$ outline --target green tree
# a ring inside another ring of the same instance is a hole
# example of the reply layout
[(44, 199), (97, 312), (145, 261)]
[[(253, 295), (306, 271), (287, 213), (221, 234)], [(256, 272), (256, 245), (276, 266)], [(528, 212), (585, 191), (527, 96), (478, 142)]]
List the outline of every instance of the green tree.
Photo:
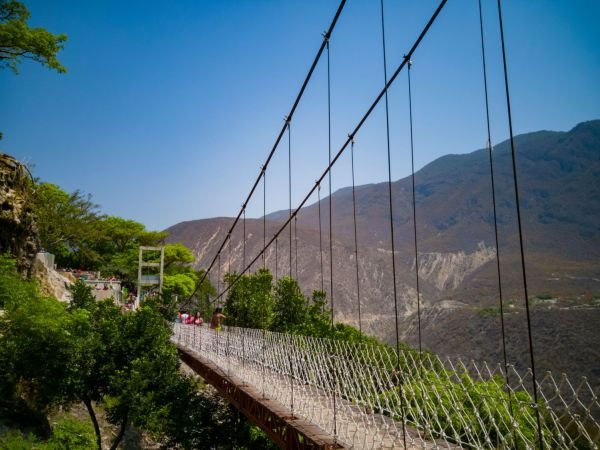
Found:
[(62, 49), (67, 38), (65, 34), (54, 35), (43, 28), (32, 28), (26, 23), (30, 17), (30, 12), (24, 4), (15, 0), (0, 0), (0, 67), (9, 67), (14, 73), (18, 73), (18, 66), (22, 59), (29, 59), (40, 63), (44, 66), (62, 73), (66, 73), (66, 69), (57, 58), (57, 53)]
[(231, 286), (225, 304), (228, 325), (252, 328), (267, 329), (272, 325), (274, 302), (272, 288), (272, 275), (268, 269), (260, 269), (256, 274), (243, 274), (238, 281), (234, 283), (235, 279), (239, 276), (236, 274), (226, 274), (225, 281)]
[(331, 318), (330, 311), (326, 306), (326, 296), (325, 292), (319, 290), (315, 290), (310, 301), (306, 306), (305, 320), (302, 323), (298, 324), (298, 333), (305, 335), (319, 337), (331, 337)]
[(29, 280), (24, 280), (14, 274), (17, 270), (15, 261), (12, 257), (5, 255), (0, 255), (0, 310), (6, 309), (14, 306), (14, 304), (32, 297), (37, 296), (37, 287), (35, 283)]
[(194, 256), (192, 252), (189, 248), (184, 245), (180, 243), (174, 243), (170, 244), (167, 244), (164, 249), (164, 266), (166, 271), (173, 265), (187, 263), (191, 263), (195, 260)]
[(91, 310), (95, 307), (96, 299), (92, 293), (90, 288), (86, 286), (84, 282), (78, 279), (70, 288), (72, 299), (68, 309), (82, 309)]
[(277, 283), (275, 290), (274, 317), (272, 330), (282, 332), (297, 332), (299, 327), (306, 322), (307, 316), (308, 302), (302, 293), (296, 280), (290, 277), (282, 277)]
[(196, 274), (192, 272), (193, 273), (179, 273), (171, 275), (168, 274), (164, 275), (163, 286), (163, 292), (178, 296), (187, 298), (193, 293), (198, 281)]
[(9, 409), (20, 411), (22, 416), (37, 417), (36, 428), (46, 434), (50, 429), (45, 415), (52, 406), (69, 402), (70, 394), (63, 380), (69, 380), (73, 357), (78, 353), (77, 340), (72, 339), (74, 329), (85, 325), (87, 315), (79, 312), (68, 314), (65, 304), (54, 299), (41, 297), (34, 282), (20, 279), (15, 270), (14, 262), (2, 256), (0, 276), (0, 298), (4, 298), (4, 312), (0, 317), (0, 401)]
[(90, 294), (89, 288), (73, 291), (73, 304), (81, 306), (72, 308), (88, 315), (87, 327), (81, 327), (72, 333), (80, 347), (70, 366), (76, 370), (68, 376), (70, 393), (85, 404), (95, 429), (98, 448), (101, 448), (101, 433), (93, 404), (100, 402), (104, 404), (109, 422), (118, 426), (119, 430), (110, 448), (117, 448), (129, 424), (159, 434), (170, 432), (172, 416), (177, 414), (176, 408), (183, 407), (180, 396), (182, 391), (189, 392), (190, 381), (179, 372), (179, 359), (174, 347), (170, 342), (171, 328), (152, 302), (145, 304), (138, 311), (121, 314), (118, 307), (110, 301), (91, 303), (85, 301)]
[[(166, 294), (175, 295), (179, 298), (188, 298), (195, 292), (202, 275), (187, 264), (194, 262), (194, 257), (192, 251), (181, 243), (172, 243), (164, 246), (164, 273), (163, 290)], [(157, 254), (156, 260), (157, 262), (159, 257)]]
[(141, 245), (152, 246), (157, 245), (167, 237), (167, 232), (162, 232), (148, 231), (143, 224), (133, 221), (114, 216), (108, 216), (96, 224), (96, 240), (95, 245), (97, 250), (102, 254), (106, 255), (122, 253), (132, 248), (137, 249)]
[(100, 218), (97, 205), (92, 202), (90, 195), (85, 195), (77, 190), (69, 194), (56, 185), (48, 183), (43, 183), (35, 188), (33, 199), (33, 207), (37, 223), (39, 240), (43, 248), (56, 255), (58, 264), (76, 265), (81, 263), (89, 265), (91, 261), (98, 261), (98, 253), (93, 249), (91, 244), (96, 237), (96, 228)]

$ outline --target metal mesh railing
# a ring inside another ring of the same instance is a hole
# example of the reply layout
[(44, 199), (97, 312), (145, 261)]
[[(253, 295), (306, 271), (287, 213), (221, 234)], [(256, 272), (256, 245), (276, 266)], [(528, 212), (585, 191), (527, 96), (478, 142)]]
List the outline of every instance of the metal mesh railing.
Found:
[(538, 382), (538, 405), (534, 403), (531, 393), (531, 370), (521, 374), (511, 365), (506, 373), (503, 367), (451, 359), (442, 359), (432, 354), (406, 350), (397, 355), (394, 349), (384, 345), (360, 344), (334, 340), (276, 333), (262, 330), (229, 327), (217, 332), (206, 327), (175, 324), (173, 338), (176, 343), (207, 358), (229, 374), (256, 388), (264, 397), (278, 401), (290, 409), (294, 415), (314, 423), (346, 447), (359, 449), (406, 448), (487, 448), (524, 449), (541, 447), (537, 424), (537, 410), (541, 419), (543, 447), (548, 449), (567, 448), (597, 449), (600, 441), (600, 406), (597, 395), (585, 378), (575, 385), (564, 374), (557, 378), (548, 372)]

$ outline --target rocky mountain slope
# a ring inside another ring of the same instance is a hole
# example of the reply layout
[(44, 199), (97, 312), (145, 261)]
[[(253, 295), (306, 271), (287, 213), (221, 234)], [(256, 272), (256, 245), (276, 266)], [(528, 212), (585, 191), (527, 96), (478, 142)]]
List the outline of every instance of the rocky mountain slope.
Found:
[[(578, 371), (594, 375), (582, 368), (592, 349), (600, 346), (600, 331), (589, 324), (600, 320), (600, 248), (600, 119), (579, 124), (568, 132), (539, 131), (515, 137), (529, 294), (533, 299), (534, 345), (539, 347), (541, 364), (558, 369), (579, 367)], [(421, 320), (423, 345), (442, 354), (500, 361), (497, 270), (488, 153), (485, 149), (466, 154), (443, 156), (415, 173)], [(381, 183), (356, 187), (359, 276), (363, 330), (389, 341), (395, 340), (395, 314), (391, 261), (387, 184)], [(509, 142), (502, 142), (493, 149), (498, 212), (500, 266), (508, 319), (510, 361), (527, 367), (527, 341), (512, 172)], [(392, 183), (396, 248), (397, 299), (401, 337), (412, 345), (417, 345), (417, 305), (412, 206), (412, 185), (410, 177)], [(354, 247), (351, 187), (333, 193), (333, 295), (337, 320), (358, 325), (358, 306)], [(329, 293), (328, 197), (321, 202), (324, 273), (321, 277), (317, 203), (304, 208), (297, 218), (297, 269), (294, 237), (292, 241), (292, 272), (306, 292), (323, 287)], [(183, 222), (169, 228), (170, 240), (183, 242), (195, 251), (198, 267), (208, 266), (233, 221), (229, 217)], [(290, 243), (288, 230), (266, 254), (266, 265), (280, 275), (290, 273)], [(221, 273), (242, 268), (244, 243), (241, 222), (232, 235), (232, 246), (221, 256)], [(263, 247), (262, 219), (246, 220), (246, 263)], [(273, 235), (289, 212), (281, 211), (267, 215), (267, 238)], [(578, 351), (565, 351), (577, 341)]]

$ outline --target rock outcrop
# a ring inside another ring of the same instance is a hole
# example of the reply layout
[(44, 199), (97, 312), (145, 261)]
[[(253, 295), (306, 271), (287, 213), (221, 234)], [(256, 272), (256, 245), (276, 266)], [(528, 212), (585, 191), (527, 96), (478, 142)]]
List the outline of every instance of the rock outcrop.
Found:
[(71, 285), (76, 282), (76, 278), (71, 273), (62, 273), (47, 265), (42, 257), (43, 253), (38, 253), (33, 263), (32, 270), (32, 275), (39, 281), (41, 292), (44, 296), (50, 296), (67, 303), (71, 301), (72, 297), (70, 289)]
[[(439, 291), (448, 290), (453, 290), (459, 287), (465, 278), (472, 273), (495, 258), (496, 252), (494, 247), (487, 247), (484, 242), (479, 242), (477, 250), (471, 253), (467, 253), (463, 251), (443, 253), (439, 252), (434, 252), (424, 253), (419, 255), (419, 275), (433, 284)], [(414, 270), (414, 261), (413, 266), (412, 270)]]
[(24, 274), (28, 274), (31, 270), (38, 246), (35, 220), (29, 199), (31, 195), (33, 182), (27, 168), (10, 155), (0, 153), (0, 253), (10, 253), (16, 257), (18, 270)]

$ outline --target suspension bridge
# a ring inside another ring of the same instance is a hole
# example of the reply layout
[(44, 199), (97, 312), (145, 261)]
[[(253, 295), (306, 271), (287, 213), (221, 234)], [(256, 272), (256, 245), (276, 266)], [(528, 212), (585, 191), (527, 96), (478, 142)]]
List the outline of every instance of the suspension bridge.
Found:
[[(522, 278), (528, 342), (529, 369), (520, 371), (507, 360), (504, 321), (504, 304), (498, 246), (498, 231), (486, 60), (482, 0), (473, 1), (473, 7), (478, 8), (481, 39), (482, 85), (485, 101), (481, 112), (486, 125), (495, 238), (503, 362), (496, 365), (439, 357), (423, 350), (421, 343), (421, 297), (419, 292), (417, 207), (415, 199), (411, 74), (412, 58), (446, 6), (447, 0), (441, 1), (394, 71), (387, 74), (384, 1), (380, 0), (383, 86), (338, 151), (334, 154), (331, 143), (331, 109), (330, 46), (346, 0), (342, 0), (272, 148), (238, 214), (200, 282), (217, 270), (218, 293), (214, 301), (220, 302), (241, 277), (262, 260), (264, 267), (266, 251), (273, 247), (277, 250), (280, 235), (289, 233), (289, 272), (291, 277), (293, 264), (292, 233), (299, 212), (316, 193), (320, 196), (321, 185), (327, 177), (329, 188), (329, 254), (332, 255), (332, 236), (331, 179), (333, 166), (348, 149), (352, 156), (352, 189), (354, 194), (354, 142), (363, 126), (380, 103), (385, 107), (390, 240), (390, 265), (392, 269), (396, 332), (396, 346), (347, 342), (338, 340), (283, 334), (263, 330), (226, 327), (220, 331), (190, 325), (174, 324), (173, 336), (182, 360), (211, 384), (233, 405), (264, 430), (280, 447), (289, 449), (344, 448), (362, 449), (455, 448), (598, 448), (600, 441), (600, 405), (597, 394), (585, 378), (575, 384), (564, 375), (536, 373), (523, 238), (501, 2), (497, 0), (504, 87), (510, 140)], [(412, 209), (419, 348), (407, 351), (399, 342), (394, 227), (388, 101), (388, 91), (404, 70), (407, 81), (412, 169)], [(327, 72), (328, 129), (328, 164), (301, 202), (293, 208), (291, 190), (292, 183), (291, 132), (294, 115), (315, 70), (324, 55)], [(266, 234), (266, 175), (275, 152), (283, 146), (287, 135), (289, 214), (275, 234)], [(247, 258), (245, 224), (248, 205), (263, 182), (263, 249)], [(231, 237), (237, 226), (244, 229), (243, 268), (221, 287), (221, 256), (227, 247), (231, 250)], [(329, 295), (332, 329), (335, 310), (333, 257), (329, 257)], [(359, 260), (356, 256), (357, 308), (360, 325)], [(356, 207), (353, 203), (355, 247), (356, 254)], [(321, 274), (323, 270), (323, 250), (320, 246)], [(319, 208), (319, 241), (322, 233)]]

